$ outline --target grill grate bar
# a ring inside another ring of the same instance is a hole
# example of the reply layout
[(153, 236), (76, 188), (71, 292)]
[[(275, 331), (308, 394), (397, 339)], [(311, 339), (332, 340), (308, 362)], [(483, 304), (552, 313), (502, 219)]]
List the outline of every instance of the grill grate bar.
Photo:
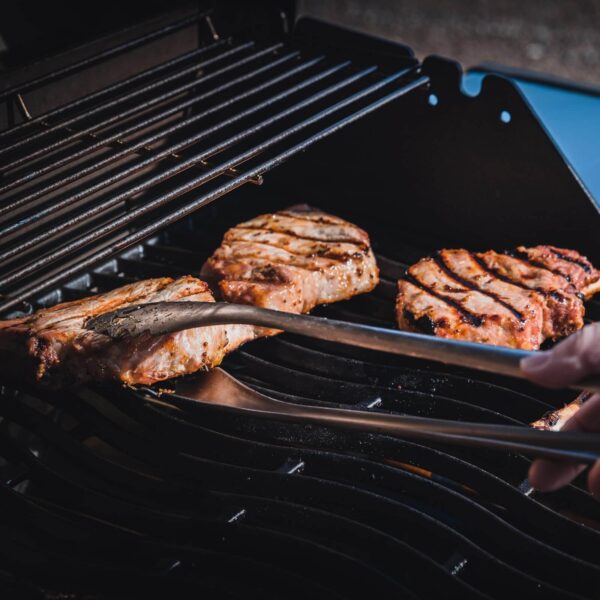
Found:
[[(423, 76), (402, 86), (398, 89), (367, 105), (298, 143), (210, 192), (143, 227), (106, 249), (92, 255), (78, 265), (64, 271), (62, 276), (67, 277), (99, 260), (103, 259), (151, 235), (161, 228), (173, 223), (252, 179), (265, 173), (301, 151), (348, 125), (408, 93), (427, 84), (429, 80)], [(408, 73), (411, 69), (403, 69), (344, 99), (228, 161), (213, 170), (178, 187), (134, 210), (112, 223), (96, 231), (91, 239), (95, 241), (101, 236), (106, 234), (182, 194), (195, 188), (211, 178), (261, 152), (367, 96), (396, 81)], [(79, 240), (66, 245), (58, 251), (32, 263), (0, 281), (0, 287), (19, 280), (27, 273), (32, 273), (61, 256), (65, 255), (84, 244)], [(36, 293), (47, 286), (57, 283), (64, 277), (55, 276), (19, 291), (11, 298), (3, 301), (0, 305), (0, 311), (14, 306), (31, 294)]]
[[(376, 493), (381, 486), (389, 492), (396, 490), (401, 496), (398, 500), (403, 503), (402, 497), (410, 490), (435, 512), (435, 506), (453, 506), (461, 517), (462, 525), (458, 526), (468, 531), (470, 536), (481, 538), (484, 548), (490, 541), (478, 531), (472, 531), (467, 516), (496, 529), (498, 541), (507, 535), (518, 537), (525, 546), (536, 546), (543, 550), (549, 560), (570, 560), (574, 566), (578, 563), (554, 549), (549, 551), (527, 533), (520, 531), (494, 514), (470, 495), (460, 494), (433, 481), (372, 463), (368, 466), (364, 458), (354, 456), (345, 458), (316, 452), (312, 449), (307, 454), (308, 471), (303, 474), (309, 478), (320, 477), (346, 485), (362, 482), (366, 489)], [(185, 454), (191, 454), (197, 460), (199, 468), (207, 467), (210, 461), (210, 470), (217, 468), (212, 461), (217, 458), (221, 461), (247, 464), (254, 471), (256, 466), (261, 465), (261, 469), (265, 468), (263, 452), (248, 457), (247, 452), (240, 452), (241, 447), (233, 447), (233, 438), (229, 442), (227, 455), (221, 454), (222, 444), (215, 440), (207, 439), (208, 432), (204, 431), (202, 447), (184, 449)], [(137, 445), (132, 445), (127, 435), (120, 435), (121, 441), (117, 442), (116, 438), (112, 437), (117, 432), (111, 432), (109, 441), (125, 444), (124, 449), (127, 453), (136, 451)], [(230, 418), (222, 414), (216, 425), (220, 433), (223, 426), (227, 430), (221, 434), (231, 436)], [(215, 425), (215, 421), (203, 414), (190, 418), (212, 429)], [(357, 440), (350, 434), (351, 442), (343, 441), (341, 446), (352, 450), (357, 447)], [(590, 565), (591, 570), (586, 567), (586, 576), (596, 577), (595, 568)], [(298, 437), (291, 431), (285, 438), (292, 440), (300, 440), (302, 436)], [(215, 481), (217, 486), (223, 485), (224, 478), (218, 476)], [(238, 438), (237, 442), (246, 445), (248, 452), (253, 449)], [(147, 449), (142, 451), (143, 456), (147, 454)], [(524, 548), (523, 552), (526, 556), (528, 551)], [(163, 452), (158, 452), (157, 456), (162, 456)], [(253, 424), (248, 424), (251, 431)], [(359, 468), (362, 463), (366, 468)], [(371, 478), (370, 473), (377, 474)], [(509, 563), (515, 559), (510, 557)]]
[[(25, 129), (33, 125), (44, 126), (48, 119), (52, 119), (58, 117), (64, 113), (72, 111), (85, 104), (93, 102), (112, 94), (123, 88), (130, 86), (139, 81), (155, 76), (180, 64), (200, 56), (210, 49), (216, 48), (220, 44), (212, 44), (195, 49), (180, 55), (160, 64), (142, 71), (122, 80), (53, 109), (35, 117), (31, 117), (27, 120), (13, 127), (0, 132), (0, 139), (16, 134)], [(220, 40), (221, 44), (225, 44), (228, 40)], [(21, 98), (20, 93), (17, 97)]]
[[(214, 472), (216, 475), (216, 472), (212, 465), (211, 465), (205, 461), (199, 460), (195, 460), (196, 464), (189, 464), (187, 468), (184, 469), (184, 472), (190, 472), (189, 470), (190, 466), (193, 472), (198, 470), (198, 468), (202, 468), (205, 463), (209, 468), (209, 473)], [(277, 485), (277, 482), (283, 481), (281, 476), (266, 478), (265, 482), (269, 483), (269, 488), (272, 489), (274, 485)], [(110, 469), (106, 470), (103, 470), (103, 474), (109, 477), (111, 477), (114, 470), (114, 462)], [(241, 472), (238, 468), (234, 468), (232, 473), (232, 469), (228, 469), (236, 480)], [(106, 438), (106, 433), (108, 433), (104, 427), (100, 433), (101, 437)], [(63, 439), (61, 440), (54, 435), (55, 442), (60, 442), (62, 446), (66, 440)], [(122, 511), (118, 510), (120, 511), (109, 513), (114, 518), (114, 514), (121, 514)], [(245, 502), (242, 497), (238, 503), (248, 504), (250, 502)], [(51, 433), (48, 428), (44, 428), (44, 433)], [(202, 514), (203, 507), (200, 505), (200, 514)], [(80, 479), (76, 476), (74, 481), (80, 481)], [(166, 448), (168, 455), (172, 454)], [(165, 515), (165, 519), (171, 516), (169, 515)], [(171, 463), (171, 456), (168, 462)], [(72, 446), (71, 442), (67, 446)], [(252, 502), (255, 506), (256, 501)], [(261, 504), (264, 502), (261, 498)], [(109, 434), (108, 440), (111, 439)], [(280, 451), (285, 452), (285, 450), (283, 449)], [(76, 453), (75, 446), (73, 448)], [(215, 475), (210, 475), (208, 476), (212, 477)], [(258, 471), (254, 470), (253, 471), (258, 473)], [(194, 456), (189, 458), (195, 458)], [(126, 436), (127, 438), (131, 436)], [(196, 479), (196, 476), (193, 477)], [(261, 509), (265, 507), (261, 507)], [(206, 508), (203, 509), (206, 510)], [(263, 512), (263, 510), (260, 511)]]
[[(61, 148), (65, 145), (117, 122), (162, 103), (212, 79), (283, 47), (281, 42), (270, 47), (244, 57), (227, 66), (160, 94), (117, 113), (111, 112), (109, 116), (80, 130), (73, 130), (70, 134), (34, 151), (28, 151), (20, 157), (3, 165), (2, 169), (5, 173), (13, 170), (20, 166)], [(228, 58), (253, 47), (255, 43), (251, 41), (239, 45), (175, 74), (127, 94), (65, 121), (49, 127), (4, 149), (0, 149), (0, 155), (35, 141), (47, 135), (64, 129), (68, 132), (71, 125), (117, 106), (143, 94), (148, 93), (186, 75), (197, 72), (203, 68)]]
[[(359, 360), (338, 354), (339, 345), (328, 343), (318, 349), (312, 348), (309, 341), (288, 335), (284, 338), (275, 339), (267, 346), (251, 354), (263, 356), (266, 360), (286, 366), (302, 365), (304, 369), (318, 375), (326, 376), (334, 369), (345, 382), (368, 382), (373, 385), (383, 386), (401, 393), (414, 391), (433, 394), (456, 400), (463, 400), (468, 397), (470, 404), (477, 404), (501, 413), (509, 414), (525, 423), (532, 421), (545, 412), (554, 409), (553, 405), (499, 386), (437, 371), (433, 373), (410, 366), (410, 360), (396, 360), (394, 365), (386, 365), (374, 358), (370, 361), (364, 354)], [(333, 317), (329, 307), (323, 311), (325, 316)], [(394, 328), (394, 321), (386, 321), (384, 326)], [(402, 366), (402, 376), (398, 372), (398, 366)]]
[[(427, 417), (434, 408), (439, 418), (456, 418), (457, 416), (470, 421), (519, 425), (520, 421), (513, 417), (463, 399), (454, 399), (437, 393), (433, 398), (422, 391), (408, 390), (398, 390), (383, 383), (367, 385), (363, 382), (348, 382), (341, 378), (324, 375), (316, 375), (296, 364), (291, 366), (281, 365), (271, 357), (264, 359), (256, 348), (249, 351), (242, 351), (237, 355), (238, 361), (246, 368), (242, 372), (266, 382), (280, 390), (310, 398), (313, 402), (325, 406), (334, 406), (333, 402), (349, 407), (359, 406), (364, 402), (371, 402), (376, 396), (384, 400), (383, 408), (387, 410), (404, 411)], [(330, 400), (335, 397), (342, 399)], [(299, 381), (297, 385), (291, 382)]]
[[(45, 231), (43, 238), (52, 234), (57, 230), (62, 231), (103, 212), (122, 201), (153, 187), (214, 155), (289, 116), (294, 113), (351, 84), (373, 72), (376, 67), (370, 67), (355, 74), (320, 91), (247, 129), (240, 132), (154, 176), (142, 183), (137, 184), (80, 214), (53, 229)], [(194, 180), (193, 188), (203, 184), (244, 162), (280, 140), (276, 139), (265, 142), (259, 147), (255, 147), (229, 160)], [(99, 232), (95, 230), (73, 243), (68, 248), (62, 248), (26, 266), (20, 266), (18, 277), (34, 272), (38, 269), (83, 246), (89, 241), (99, 237)], [(114, 222), (114, 226), (106, 225), (102, 231), (107, 234), (113, 231), (117, 227), (133, 221), (138, 217), (148, 213), (154, 208), (163, 204), (161, 198), (147, 203), (143, 207), (133, 210)], [(238, 114), (222, 123), (202, 132), (194, 137), (195, 141), (237, 120), (243, 113)], [(181, 186), (181, 192), (176, 187), (169, 195), (169, 199), (176, 197), (182, 193), (191, 189), (188, 183)], [(189, 138), (178, 145), (169, 148), (161, 154), (168, 155), (188, 143)], [(0, 287), (14, 281), (15, 274), (0, 280)], [(20, 254), (21, 250), (28, 246), (28, 240), (16, 248), (13, 253)], [(289, 89), (281, 94), (275, 100), (288, 95)], [(258, 106), (264, 107), (272, 104), (269, 100)], [(244, 113), (251, 114), (255, 109), (249, 109)], [(297, 130), (288, 130), (286, 137)], [(309, 119), (304, 127), (314, 122)], [(300, 84), (291, 90), (301, 89)], [(324, 111), (323, 118), (331, 113)], [(151, 158), (146, 163), (153, 162)]]
[[(0, 194), (13, 189), (82, 157), (108, 144), (137, 132), (196, 104), (282, 64), (298, 55), (298, 52), (292, 52), (259, 68), (235, 78), (211, 90), (202, 93), (155, 114), (122, 130), (105, 137), (90, 145), (18, 178), (0, 187)], [(222, 103), (168, 127), (161, 129), (91, 165), (39, 189), (0, 208), (0, 215), (9, 213), (42, 196), (132, 153), (140, 151), (149, 145), (158, 141), (163, 137), (179, 130), (214, 112), (259, 92), (317, 63), (320, 57), (303, 64), (265, 83)]]
[[(64, 208), (105, 187), (113, 184), (136, 172), (161, 160), (174, 157), (181, 150), (198, 142), (221, 129), (257, 112), (323, 79), (347, 66), (349, 62), (344, 62), (319, 73), (254, 106), (239, 113), (184, 140), (152, 154), (147, 158), (110, 175), (109, 179), (104, 179), (93, 185), (64, 198), (51, 205), (0, 229), (0, 238), (53, 214), (57, 210)], [(90, 211), (85, 211), (60, 225), (53, 227), (51, 233), (54, 235), (108, 209), (121, 201), (150, 187), (161, 179), (170, 177), (186, 169), (192, 159), (184, 160), (177, 155), (178, 165), (166, 171), (158, 178), (145, 183), (143, 187), (136, 186), (94, 206)], [(224, 106), (229, 106), (235, 102), (250, 95), (258, 89), (262, 90), (317, 63), (319, 58), (302, 64), (278, 77), (188, 119), (169, 128), (167, 133), (171, 133), (212, 113)], [(0, 261), (7, 260), (47, 239), (48, 234), (46, 230), (42, 235), (28, 238), (25, 242), (14, 248), (0, 253)], [(218, 152), (229, 145), (228, 139), (223, 144), (200, 153), (193, 162), (193, 166), (202, 166), (206, 164), (207, 157)], [(89, 167), (90, 170), (98, 169), (107, 161), (112, 162), (112, 156)], [(274, 62), (281, 63), (294, 57), (297, 53), (292, 53)], [(147, 138), (135, 145), (145, 145)], [(129, 154), (128, 149), (119, 154)], [(153, 135), (161, 138), (164, 133)]]
[[(86, 58), (24, 83), (0, 92), (0, 102), (12, 97), (35, 89), (62, 77), (91, 66), (117, 55), (131, 50), (161, 37), (168, 35), (193, 24), (200, 20), (209, 16), (210, 12), (201, 12), (187, 17), (148, 33), (113, 47), (88, 58)], [(14, 128), (1, 133), (1, 137), (17, 128)]]

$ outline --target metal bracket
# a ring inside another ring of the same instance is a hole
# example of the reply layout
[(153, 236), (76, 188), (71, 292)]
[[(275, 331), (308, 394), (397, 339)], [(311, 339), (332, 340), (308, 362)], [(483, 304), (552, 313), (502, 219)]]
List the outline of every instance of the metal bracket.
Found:
[(210, 15), (208, 13), (205, 17), (205, 21), (207, 24), (211, 34), (213, 40), (217, 41), (221, 39), (215, 27)]
[(32, 117), (25, 102), (23, 97), (22, 97), (21, 93), (16, 93), (16, 102), (24, 119), (28, 121), (32, 119)]

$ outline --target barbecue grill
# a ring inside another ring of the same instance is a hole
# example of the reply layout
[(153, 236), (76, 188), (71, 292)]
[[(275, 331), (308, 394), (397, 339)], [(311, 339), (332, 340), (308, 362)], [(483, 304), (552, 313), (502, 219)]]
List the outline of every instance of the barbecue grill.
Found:
[[(383, 278), (375, 292), (314, 311), (338, 319), (394, 327), (395, 281), (409, 263), (445, 245), (485, 248), (549, 242), (577, 247), (598, 264), (598, 212), (587, 192), (512, 82), (489, 74), (477, 98), (461, 92), (459, 65), (437, 56), (418, 63), (409, 48), (306, 18), (295, 23), (283, 3), (250, 18), (239, 5), (203, 11), (195, 7), (135, 27), (10, 75), (1, 96), (6, 127), (0, 132), (0, 309), (6, 318), (113, 288), (140, 278), (197, 273), (228, 227), (254, 215), (304, 201), (350, 220), (369, 231)], [(6, 596), (59, 598), (202, 595), (223, 598), (486, 597), (593, 598), (600, 587), (598, 507), (579, 481), (550, 496), (534, 492), (525, 479), (529, 460), (520, 455), (412, 442), (383, 436), (240, 417), (204, 405), (184, 413), (169, 405), (164, 390), (99, 385), (61, 392), (4, 386), (0, 403), (1, 583)], [(491, 423), (526, 424), (573, 399), (573, 391), (545, 391), (521, 381), (284, 334), (244, 346), (225, 360), (223, 367), (242, 382), (277, 399), (321, 406), (340, 406)], [(600, 303), (588, 303), (587, 317), (600, 318)]]

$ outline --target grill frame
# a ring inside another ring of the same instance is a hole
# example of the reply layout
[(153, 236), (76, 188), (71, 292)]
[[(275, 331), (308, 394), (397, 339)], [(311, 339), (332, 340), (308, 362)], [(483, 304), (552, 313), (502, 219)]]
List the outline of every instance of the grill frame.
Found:
[[(535, 494), (521, 478), (529, 462), (518, 456), (418, 444), (389, 438), (257, 420), (242, 420), (204, 406), (182, 419), (159, 405), (161, 397), (109, 386), (59, 393), (3, 388), (0, 406), (0, 455), (8, 459), (0, 487), (8, 510), (2, 520), (0, 585), (19, 592), (117, 595), (195, 590), (227, 597), (307, 597), (357, 597), (375, 593), (400, 596), (495, 597), (525, 593), (533, 597), (588, 597), (600, 581), (600, 562), (591, 554), (600, 534), (580, 522), (594, 517), (594, 503), (578, 483), (550, 498)], [(471, 219), (455, 232), (434, 226), (446, 213), (432, 200), (437, 183), (418, 178), (424, 157), (438, 169), (435, 180), (447, 183), (452, 203), (481, 186), (482, 177), (466, 185), (446, 161), (453, 132), (455, 161), (471, 156), (469, 142), (483, 150), (472, 169), (495, 158), (489, 143), (500, 139), (505, 157), (491, 175), (501, 199), (511, 192), (509, 175), (518, 155), (510, 153), (523, 134), (532, 140), (528, 153), (555, 170), (538, 195), (561, 183), (550, 199), (555, 213), (566, 208), (557, 199), (560, 193), (572, 192), (574, 219), (591, 217), (589, 199), (512, 85), (492, 76), (477, 99), (461, 97), (454, 63), (431, 58), (422, 65), (443, 110), (433, 113), (425, 93), (411, 93), (270, 171), (263, 185), (240, 188), (167, 229), (86, 272), (60, 270), (60, 287), (35, 295), (27, 310), (86, 295), (90, 287), (106, 288), (135, 277), (182, 274), (198, 269), (226, 227), (255, 214), (306, 201), (352, 220), (371, 232), (384, 281), (375, 294), (317, 310), (327, 316), (391, 324), (389, 313), (394, 279), (406, 263), (459, 237), (475, 247), (480, 239)], [(569, 399), (569, 391), (543, 392), (527, 383), (368, 352), (285, 335), (246, 346), (227, 359), (224, 367), (248, 384), (282, 399), (326, 405), (344, 400), (346, 406), (496, 422), (527, 422)], [(410, 52), (378, 40), (372, 40), (305, 20), (297, 26), (298, 39), (338, 50), (356, 46), (351, 54), (378, 56), (383, 63)], [(509, 136), (497, 125), (497, 103), (510, 108), (516, 123)], [(532, 217), (526, 215), (509, 234), (523, 244), (532, 239)], [(374, 134), (381, 142), (380, 152), (354, 157), (355, 148), (370, 149)], [(399, 212), (412, 225), (399, 230), (385, 220)], [(396, 201), (397, 186), (414, 198), (413, 207)], [(489, 224), (494, 212), (484, 207), (474, 224)], [(413, 169), (418, 186), (405, 175)], [(573, 232), (557, 231), (572, 241)], [(365, 203), (376, 192), (381, 199)]]

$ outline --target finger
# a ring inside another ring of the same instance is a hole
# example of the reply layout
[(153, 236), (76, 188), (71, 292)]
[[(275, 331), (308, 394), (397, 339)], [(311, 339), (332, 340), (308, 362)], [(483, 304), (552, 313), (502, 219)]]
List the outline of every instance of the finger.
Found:
[(591, 374), (600, 371), (600, 322), (585, 327), (556, 345), (553, 349), (543, 352), (539, 352), (521, 361), (521, 369), (528, 378), (536, 383), (549, 387), (562, 387), (574, 383)]
[(536, 459), (529, 468), (528, 479), (533, 488), (542, 492), (548, 492), (555, 491), (570, 483), (585, 469), (585, 465), (564, 461), (553, 461), (545, 459)]
[[(537, 490), (544, 492), (554, 491), (570, 483), (585, 469), (585, 465), (580, 464), (569, 461), (556, 461), (545, 459), (537, 459), (531, 465), (528, 476), (531, 485)], [(566, 422), (560, 431), (577, 431), (600, 432), (600, 394), (595, 394), (590, 399), (583, 403), (582, 407)], [(600, 494), (600, 468), (596, 474), (599, 496)]]
[(588, 477), (588, 488), (595, 498), (600, 500), (600, 461), (597, 461), (591, 468)]
[(593, 394), (586, 400), (582, 404), (580, 409), (574, 413), (572, 417), (567, 420), (560, 431), (584, 431), (592, 433), (600, 433), (600, 394)]

